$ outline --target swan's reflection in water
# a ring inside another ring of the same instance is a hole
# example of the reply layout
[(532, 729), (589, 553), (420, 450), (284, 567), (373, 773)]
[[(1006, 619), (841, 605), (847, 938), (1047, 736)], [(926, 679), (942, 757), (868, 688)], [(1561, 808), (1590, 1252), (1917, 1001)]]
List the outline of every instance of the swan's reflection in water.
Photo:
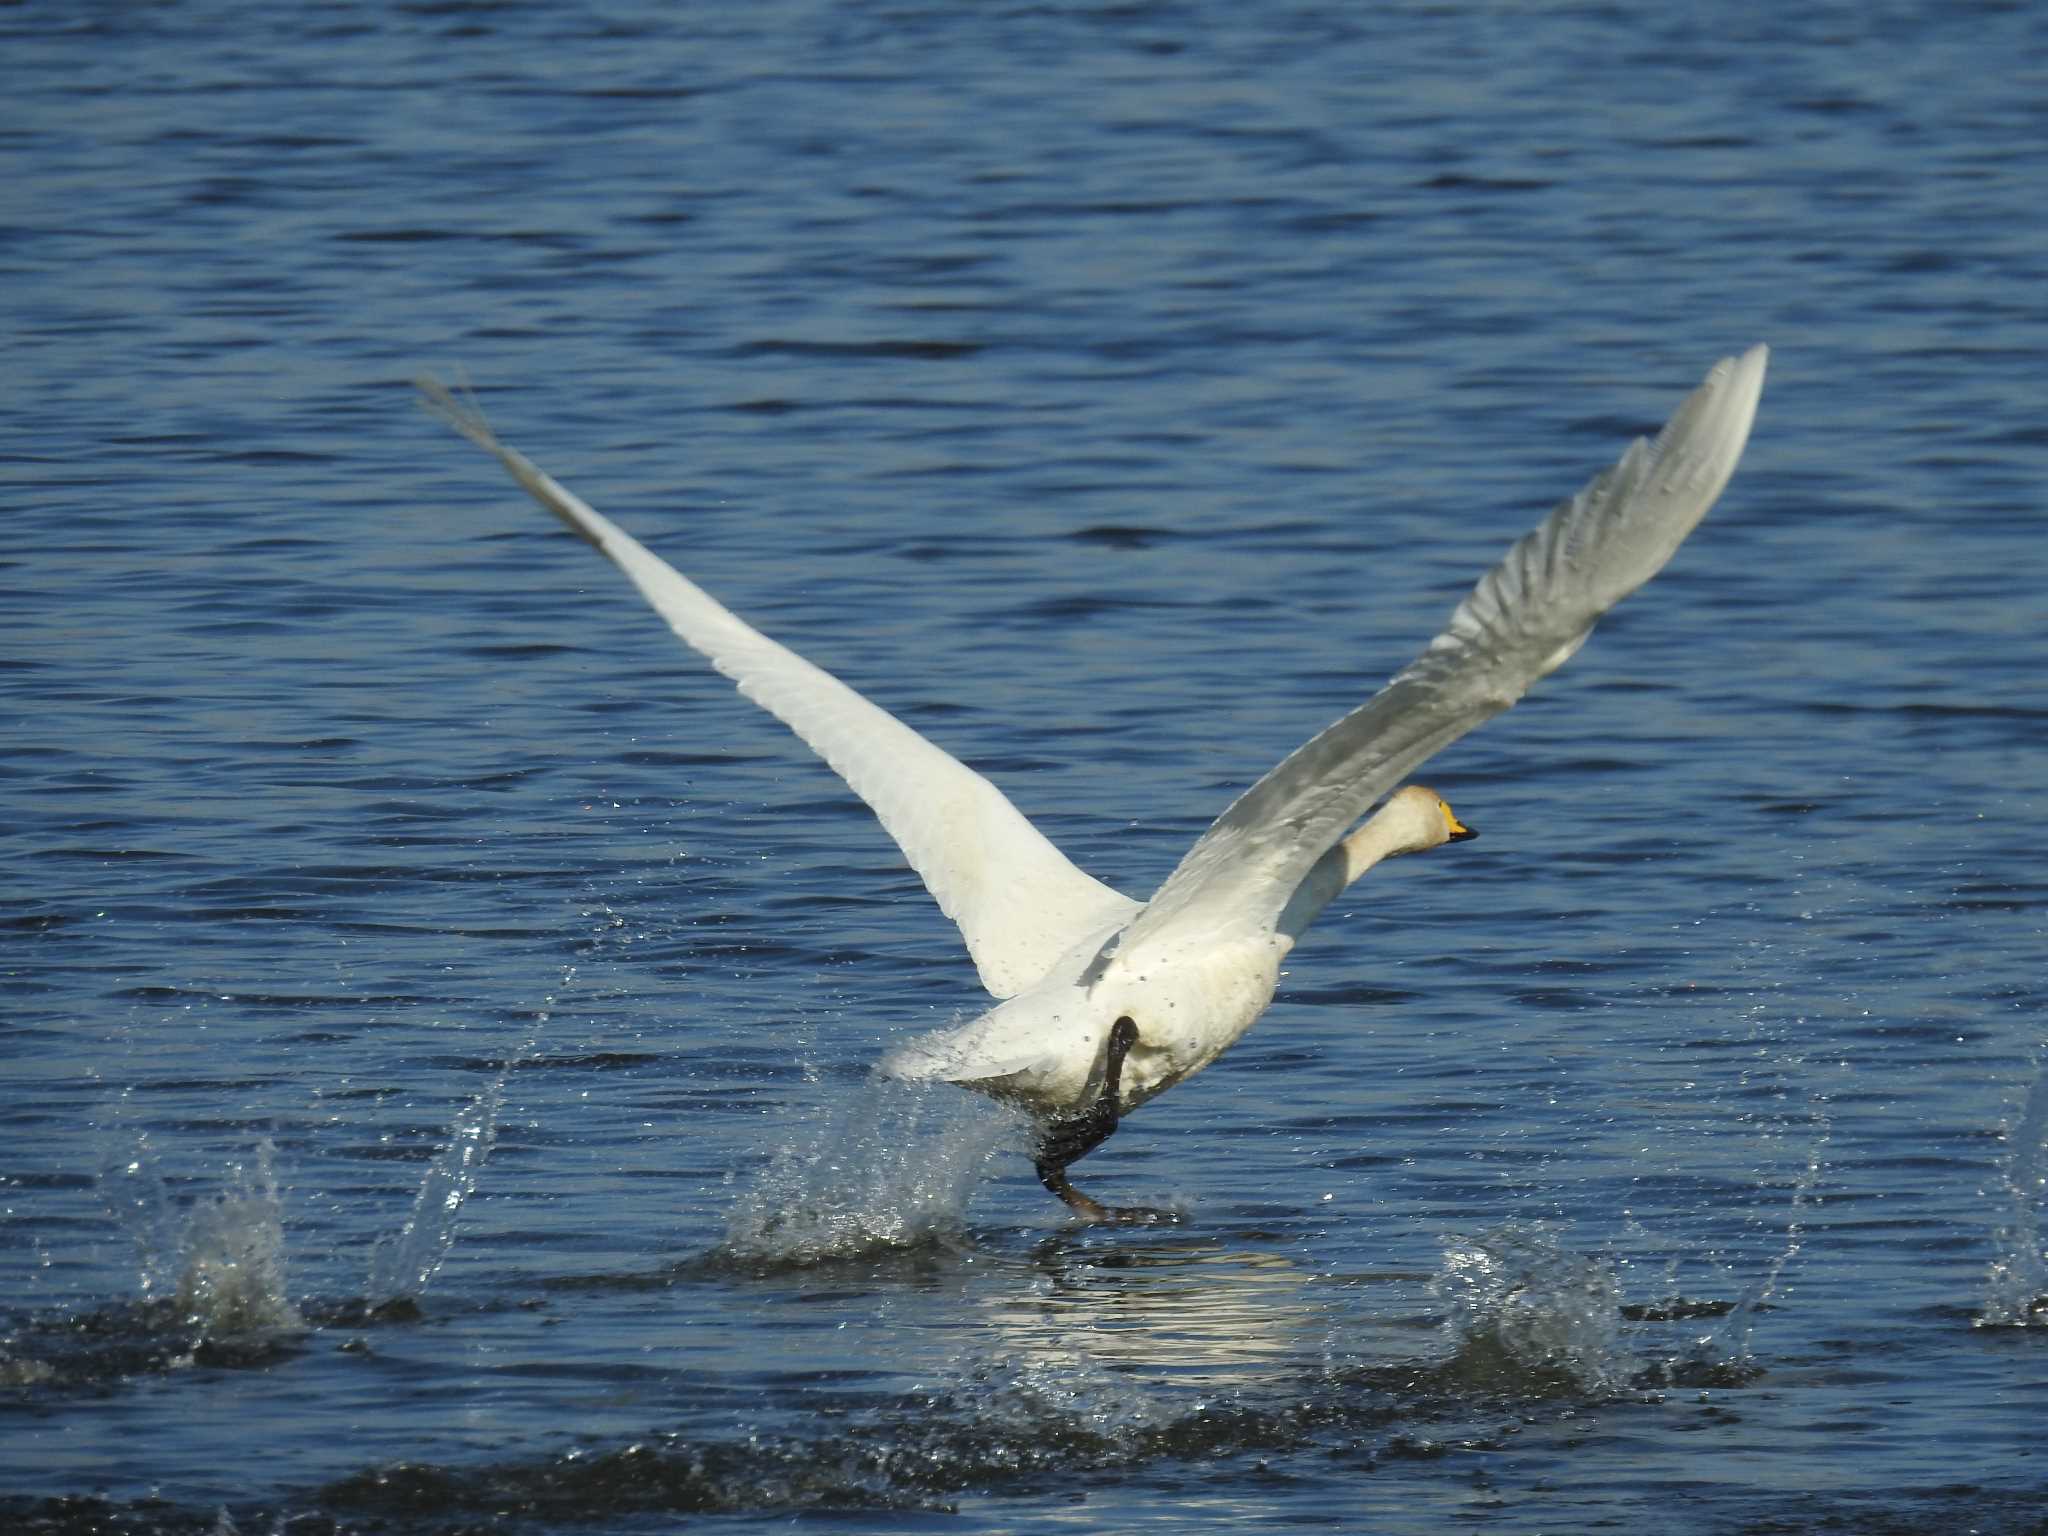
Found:
[(1218, 1393), (1275, 1387), (1321, 1371), (1337, 1352), (1355, 1360), (1361, 1347), (1383, 1359), (1414, 1354), (1419, 1342), (1398, 1296), (1422, 1303), (1428, 1276), (1333, 1277), (1285, 1253), (1234, 1248), (1218, 1240), (1097, 1243), (1086, 1236), (1064, 1236), (1041, 1243), (1018, 1267), (1035, 1274), (1029, 1283), (991, 1287), (975, 1297), (992, 1356), (1012, 1370), (1112, 1371)]

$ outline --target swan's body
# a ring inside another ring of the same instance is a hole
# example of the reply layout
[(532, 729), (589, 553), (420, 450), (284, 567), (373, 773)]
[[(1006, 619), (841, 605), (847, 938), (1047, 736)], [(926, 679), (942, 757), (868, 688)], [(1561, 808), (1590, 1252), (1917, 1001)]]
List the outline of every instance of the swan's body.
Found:
[(1317, 864), (1284, 913), (1287, 922), (1237, 933), (1207, 928), (1171, 932), (1140, 947), (1128, 944), (1129, 929), (1144, 909), (1137, 903), (1083, 934), (1037, 984), (994, 1007), (963, 1028), (922, 1037), (890, 1053), (882, 1067), (893, 1076), (954, 1081), (1051, 1115), (1072, 1114), (1100, 1093), (1108, 1025), (1127, 1016), (1140, 1026), (1121, 1073), (1118, 1113), (1125, 1113), (1208, 1065), (1250, 1027), (1273, 1000), (1283, 958), (1327, 900), (1382, 859), (1472, 836), (1434, 792), (1411, 784)]
[(996, 1006), (966, 1026), (920, 1038), (889, 1054), (883, 1069), (900, 1077), (944, 1079), (1026, 1105), (1052, 1126), (1039, 1168), (1049, 1186), (1090, 1215), (1103, 1212), (1064, 1183), (1063, 1167), (1113, 1130), (1118, 1116), (1208, 1065), (1270, 1005), (1283, 957), (1328, 900), (1382, 859), (1469, 835), (1435, 794), (1411, 785), (1348, 836), (1345, 830), (1426, 758), (1503, 709), (1577, 650), (1601, 614), (1659, 570), (1725, 487), (1748, 437), (1768, 357), (1763, 346), (1717, 365), (1652, 443), (1642, 441), (1515, 545), (1454, 612), (1446, 629), (1375, 697), (1300, 747), (1237, 800), (1197, 842), (1148, 903), (1134, 901), (1080, 872), (989, 782), (832, 677), (752, 629), (492, 433), (481, 415), (429, 380), (421, 388), (456, 428), (497, 457), (526, 490), (623, 570), (680, 637), (803, 738), (870, 805), (961, 933)]

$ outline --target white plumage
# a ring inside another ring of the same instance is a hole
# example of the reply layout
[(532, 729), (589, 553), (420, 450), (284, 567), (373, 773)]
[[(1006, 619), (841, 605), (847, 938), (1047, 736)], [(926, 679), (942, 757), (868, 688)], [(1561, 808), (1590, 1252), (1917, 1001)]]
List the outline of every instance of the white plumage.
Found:
[(428, 401), (458, 430), (498, 458), (525, 489), (619, 567), (685, 642), (807, 742), (871, 807), (965, 940), (995, 1007), (963, 1027), (926, 1036), (891, 1053), (883, 1069), (902, 1076), (946, 1079), (1025, 1104), (1051, 1120), (1083, 1110), (1101, 1095), (1110, 1025), (1127, 1018), (1136, 1026), (1113, 1109), (1125, 1111), (1200, 1069), (1240, 1036), (1271, 1002), (1281, 959), (1327, 900), (1381, 859), (1466, 835), (1439, 797), (1411, 785), (1347, 838), (1346, 829), (1428, 757), (1512, 703), (1579, 648), (1602, 613), (1657, 572), (1722, 492), (1748, 438), (1768, 358), (1761, 345), (1717, 364), (1652, 442), (1641, 441), (1520, 540), (1456, 609), (1445, 629), (1377, 695), (1297, 749), (1246, 792), (1200, 837), (1148, 903), (1133, 901), (1077, 869), (990, 782), (830, 675), (754, 630), (491, 432), (480, 413), (431, 379), (420, 382)]

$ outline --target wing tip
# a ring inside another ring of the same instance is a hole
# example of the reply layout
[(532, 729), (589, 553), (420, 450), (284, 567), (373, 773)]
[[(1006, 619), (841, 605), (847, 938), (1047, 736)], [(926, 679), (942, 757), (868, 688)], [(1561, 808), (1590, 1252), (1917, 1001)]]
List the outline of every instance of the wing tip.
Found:
[(606, 534), (617, 532), (585, 504), (520, 453), (497, 438), (465, 376), (454, 389), (431, 373), (421, 373), (413, 380), (422, 408), (478, 447), (497, 458), (513, 477), (569, 530), (614, 561), (618, 555), (606, 542)]
[[(1769, 358), (1769, 347), (1759, 342), (1741, 353), (1720, 358), (1670, 417), (1648, 447), (1650, 460), (1671, 469), (1684, 468), (1687, 476), (1698, 476), (1709, 484), (1693, 487), (1703, 500), (1697, 511), (1702, 515), (1718, 496), (1735, 469), (1748, 442), (1759, 406)], [(1640, 442), (1625, 455), (1616, 472), (1625, 471)]]
[(416, 375), (413, 381), (422, 408), (477, 446), (492, 454), (501, 454), (502, 446), (492, 429), (465, 375), (458, 377), (459, 393), (429, 371)]
[(1770, 359), (1770, 348), (1767, 344), (1758, 342), (1731, 360), (1732, 370), (1741, 385), (1752, 395), (1760, 394)]
[(1734, 433), (1738, 442), (1746, 439), (1757, 409), (1768, 368), (1770, 349), (1765, 343), (1757, 343), (1738, 355), (1722, 359), (1708, 375), (1709, 392), (1720, 395), (1737, 414), (1739, 423)]

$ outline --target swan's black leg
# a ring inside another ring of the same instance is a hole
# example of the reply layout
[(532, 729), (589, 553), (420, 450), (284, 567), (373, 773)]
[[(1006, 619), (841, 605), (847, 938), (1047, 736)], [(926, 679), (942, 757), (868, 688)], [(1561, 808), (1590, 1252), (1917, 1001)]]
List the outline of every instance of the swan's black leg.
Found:
[(1088, 1221), (1148, 1223), (1175, 1220), (1172, 1214), (1148, 1209), (1106, 1207), (1074, 1188), (1066, 1176), (1066, 1168), (1108, 1139), (1119, 1123), (1120, 1082), (1124, 1061), (1139, 1035), (1135, 1023), (1127, 1017), (1118, 1019), (1109, 1033), (1102, 1090), (1094, 1104), (1078, 1115), (1056, 1119), (1045, 1126), (1037, 1153), (1036, 1168), (1043, 1185)]

